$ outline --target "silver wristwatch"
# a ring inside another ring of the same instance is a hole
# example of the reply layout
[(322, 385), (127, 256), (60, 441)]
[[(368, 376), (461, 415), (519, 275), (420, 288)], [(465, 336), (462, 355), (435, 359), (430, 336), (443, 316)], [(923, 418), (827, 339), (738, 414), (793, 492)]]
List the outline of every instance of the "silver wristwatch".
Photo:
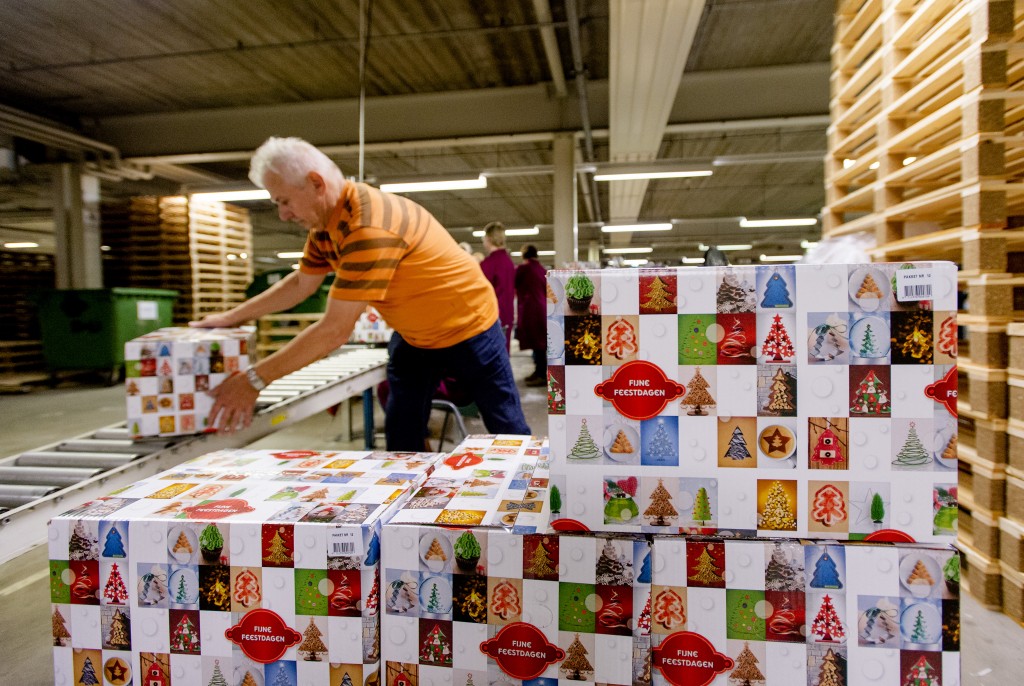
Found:
[(258, 392), (263, 390), (267, 387), (267, 383), (265, 381), (257, 372), (254, 367), (250, 367), (245, 370), (245, 374), (250, 385)]

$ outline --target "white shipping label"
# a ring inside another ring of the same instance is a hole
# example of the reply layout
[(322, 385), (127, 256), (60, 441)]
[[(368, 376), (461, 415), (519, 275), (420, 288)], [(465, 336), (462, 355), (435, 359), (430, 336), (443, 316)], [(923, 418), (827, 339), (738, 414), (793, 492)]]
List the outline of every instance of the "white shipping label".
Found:
[(933, 296), (933, 275), (931, 269), (898, 269), (896, 273), (896, 297), (899, 302), (930, 300)]
[(335, 529), (329, 532), (328, 539), (328, 557), (347, 556), (363, 556), (362, 543), (362, 532), (360, 528), (354, 528), (347, 527)]
[(141, 321), (158, 319), (158, 305), (156, 301), (137, 301), (137, 319)]

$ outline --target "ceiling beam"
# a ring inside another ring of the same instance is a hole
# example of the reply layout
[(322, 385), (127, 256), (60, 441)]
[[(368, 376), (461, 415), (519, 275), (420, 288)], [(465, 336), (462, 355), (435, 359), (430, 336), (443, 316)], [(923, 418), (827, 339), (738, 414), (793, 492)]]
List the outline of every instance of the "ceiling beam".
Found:
[[(125, 157), (253, 150), (270, 135), (294, 135), (324, 146), (355, 143), (358, 139), (358, 99), (108, 117), (90, 120), (85, 128), (90, 136), (118, 148)], [(580, 127), (578, 99), (571, 94), (564, 98), (552, 98), (548, 84), (530, 86), (370, 98), (366, 102), (366, 137), (367, 143), (576, 130)], [(808, 64), (683, 74), (669, 119), (670, 124), (722, 120), (823, 115), (829, 111), (828, 95), (829, 63)], [(609, 88), (608, 81), (587, 81), (594, 127), (607, 127)]]

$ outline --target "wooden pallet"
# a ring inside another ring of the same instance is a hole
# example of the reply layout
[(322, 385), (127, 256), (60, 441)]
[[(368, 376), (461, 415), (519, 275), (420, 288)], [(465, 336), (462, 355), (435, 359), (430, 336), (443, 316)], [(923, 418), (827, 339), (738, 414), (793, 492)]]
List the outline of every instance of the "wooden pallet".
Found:
[(263, 316), (257, 322), (257, 351), (260, 357), (264, 357), (282, 348), (296, 336), (304, 330), (322, 318), (323, 313), (282, 313)]

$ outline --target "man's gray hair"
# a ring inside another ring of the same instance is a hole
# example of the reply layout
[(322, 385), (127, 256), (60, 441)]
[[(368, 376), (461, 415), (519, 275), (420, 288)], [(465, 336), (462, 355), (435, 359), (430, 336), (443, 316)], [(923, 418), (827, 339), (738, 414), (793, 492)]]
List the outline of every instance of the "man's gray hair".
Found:
[(487, 224), (484, 229), (484, 234), (496, 248), (505, 248), (505, 226), (499, 221), (494, 221)]
[(258, 187), (263, 188), (266, 172), (271, 171), (280, 176), (285, 183), (294, 186), (302, 186), (309, 172), (317, 172), (326, 180), (344, 176), (338, 166), (320, 150), (303, 139), (295, 137), (270, 137), (255, 151), (250, 164), (249, 179)]

